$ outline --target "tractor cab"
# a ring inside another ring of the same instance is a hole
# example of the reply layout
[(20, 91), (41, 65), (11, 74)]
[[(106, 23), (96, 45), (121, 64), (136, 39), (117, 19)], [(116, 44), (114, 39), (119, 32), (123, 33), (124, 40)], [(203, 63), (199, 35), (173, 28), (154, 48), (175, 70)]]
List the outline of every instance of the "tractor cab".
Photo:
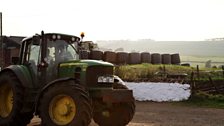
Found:
[(32, 72), (34, 76), (39, 76), (39, 78), (41, 78), (43, 82), (48, 82), (57, 78), (58, 73), (57, 69), (59, 64), (64, 62), (66, 61), (75, 60), (79, 60), (79, 48), (80, 38), (78, 37), (69, 35), (54, 33), (44, 34), (43, 31), (41, 35), (34, 35), (33, 37), (27, 38), (22, 41), (22, 47), (20, 53), (20, 64), (23, 64), (31, 68), (31, 74)]

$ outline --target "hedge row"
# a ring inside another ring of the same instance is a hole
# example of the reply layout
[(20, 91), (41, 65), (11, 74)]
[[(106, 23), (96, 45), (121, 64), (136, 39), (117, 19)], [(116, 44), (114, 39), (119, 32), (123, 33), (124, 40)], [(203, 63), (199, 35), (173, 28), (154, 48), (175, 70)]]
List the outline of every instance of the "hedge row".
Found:
[(91, 51), (90, 53), (86, 51), (81, 51), (80, 59), (88, 59), (101, 60), (109, 62), (116, 64), (137, 64), (144, 63), (161, 64), (179, 64), (181, 63), (180, 59), (180, 55), (178, 53), (174, 54), (164, 54), (154, 53), (150, 54), (149, 52), (145, 52), (139, 53), (133, 52), (129, 53), (125, 52), (117, 52), (107, 51), (103, 52), (98, 50), (93, 50), (95, 51)]

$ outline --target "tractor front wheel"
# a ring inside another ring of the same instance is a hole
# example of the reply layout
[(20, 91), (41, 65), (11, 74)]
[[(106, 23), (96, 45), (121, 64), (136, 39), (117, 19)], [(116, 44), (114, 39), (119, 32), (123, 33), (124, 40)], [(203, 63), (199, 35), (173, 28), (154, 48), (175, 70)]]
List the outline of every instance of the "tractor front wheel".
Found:
[(39, 108), (40, 116), (42, 120), (42, 125), (47, 126), (87, 126), (91, 121), (92, 116), (92, 112), (91, 103), (87, 92), (83, 90), (83, 89), (80, 85), (76, 84), (73, 83), (76, 83), (72, 80), (68, 80), (66, 81), (58, 82), (52, 86), (51, 86), (45, 91), (44, 91), (42, 96), (40, 100), (40, 104)]

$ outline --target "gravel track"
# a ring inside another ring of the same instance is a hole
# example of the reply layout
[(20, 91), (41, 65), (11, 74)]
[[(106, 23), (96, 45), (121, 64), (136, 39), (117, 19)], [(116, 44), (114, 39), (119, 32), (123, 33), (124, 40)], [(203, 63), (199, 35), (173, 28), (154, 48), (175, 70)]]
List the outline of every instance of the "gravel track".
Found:
[[(171, 103), (166, 103), (146, 102), (136, 102), (136, 111), (135, 115), (133, 119), (128, 125), (129, 126), (224, 126), (224, 109), (204, 108), (187, 106), (179, 105)], [(37, 118), (33, 118), (31, 122), (32, 123), (27, 126), (37, 126), (40, 124), (40, 120)], [(90, 125), (91, 126), (98, 126), (94, 122), (93, 120)]]

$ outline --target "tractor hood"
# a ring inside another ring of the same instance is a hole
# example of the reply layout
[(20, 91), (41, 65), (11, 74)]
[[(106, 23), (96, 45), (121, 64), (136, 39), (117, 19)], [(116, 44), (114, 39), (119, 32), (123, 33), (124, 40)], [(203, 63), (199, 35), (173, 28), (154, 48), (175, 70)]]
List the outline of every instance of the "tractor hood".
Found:
[(60, 62), (60, 67), (65, 66), (75, 66), (73, 65), (78, 66), (76, 65), (81, 66), (109, 66), (113, 67), (114, 65), (111, 63), (102, 61), (94, 60), (70, 60), (72, 61), (68, 61), (61, 63)]
[[(74, 60), (72, 61), (68, 61), (60, 63), (58, 69), (58, 75), (60, 78), (65, 77), (72, 77), (79, 78), (82, 84), (84, 84), (88, 83), (88, 80), (91, 80), (93, 85), (93, 82), (97, 83), (96, 82), (96, 80), (97, 76), (102, 75), (100, 74), (113, 75), (113, 73), (114, 65), (110, 63), (101, 61), (93, 60)], [(92, 78), (94, 78), (94, 81), (92, 81)], [(87, 81), (86, 83), (86, 79), (87, 77)], [(91, 75), (88, 77), (86, 76)]]

